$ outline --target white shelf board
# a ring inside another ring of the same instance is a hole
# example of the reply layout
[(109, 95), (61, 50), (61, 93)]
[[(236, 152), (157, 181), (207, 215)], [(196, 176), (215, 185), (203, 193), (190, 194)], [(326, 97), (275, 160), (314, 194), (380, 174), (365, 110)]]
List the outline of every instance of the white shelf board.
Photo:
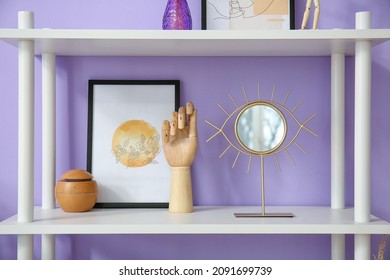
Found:
[(52, 210), (43, 210), (39, 207), (35, 207), (35, 221), (31, 223), (18, 223), (16, 215), (0, 223), (0, 234), (390, 234), (390, 224), (373, 216), (371, 223), (354, 223), (353, 218), (353, 208), (338, 210), (333, 210), (328, 207), (287, 206), (281, 207), (267, 207), (267, 212), (271, 213), (280, 212), (291, 212), (296, 216), (292, 218), (235, 218), (233, 213), (254, 212), (260, 212), (261, 207), (209, 207), (194, 207), (194, 212), (187, 214), (170, 214), (167, 209), (94, 209), (89, 212), (81, 213), (65, 213), (59, 208)]
[(382, 43), (390, 39), (390, 29), (381, 29), (359, 30), (350, 29), (344, 30), (291, 30), (261, 31), (247, 30), (243, 31), (199, 30), (180, 31), (176, 30), (93, 30), (64, 29), (0, 29), (0, 39), (16, 46), (19, 40), (35, 40), (35, 51), (37, 55), (47, 52), (63, 56), (322, 56), (337, 52), (353, 55), (355, 51), (355, 41), (360, 40), (370, 40), (374, 45)]

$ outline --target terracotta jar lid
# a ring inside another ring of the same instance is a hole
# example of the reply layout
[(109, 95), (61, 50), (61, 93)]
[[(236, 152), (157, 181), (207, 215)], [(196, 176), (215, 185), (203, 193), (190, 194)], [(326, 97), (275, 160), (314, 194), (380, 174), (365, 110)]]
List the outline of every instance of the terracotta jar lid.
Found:
[(93, 177), (92, 174), (84, 170), (80, 169), (73, 169), (64, 173), (61, 177), (61, 179), (68, 181), (83, 181), (92, 180)]

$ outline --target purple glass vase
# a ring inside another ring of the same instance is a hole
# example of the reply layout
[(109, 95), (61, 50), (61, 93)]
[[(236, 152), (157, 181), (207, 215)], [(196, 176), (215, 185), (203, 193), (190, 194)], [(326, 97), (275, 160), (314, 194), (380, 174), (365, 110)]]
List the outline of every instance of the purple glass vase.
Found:
[(192, 30), (192, 20), (190, 10), (186, 0), (168, 0), (165, 12), (163, 17), (162, 26), (163, 30)]

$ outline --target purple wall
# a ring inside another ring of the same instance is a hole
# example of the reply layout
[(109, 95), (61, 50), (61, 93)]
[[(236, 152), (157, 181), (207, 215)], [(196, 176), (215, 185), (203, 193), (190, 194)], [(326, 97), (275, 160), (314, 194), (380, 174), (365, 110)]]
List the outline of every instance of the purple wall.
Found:
[[(304, 155), (298, 150), (290, 149), (297, 164), (291, 164), (288, 158), (280, 157), (282, 172), (277, 171), (276, 165), (270, 159), (266, 159), (267, 205), (330, 205), (330, 59), (326, 57), (301, 58), (295, 57), (280, 58), (258, 57), (152, 57), (117, 58), (95, 57), (57, 57), (58, 119), (57, 135), (58, 143), (57, 177), (70, 168), (85, 168), (86, 155), (87, 103), (87, 79), (181, 79), (181, 103), (192, 100), (199, 111), (199, 136), (200, 146), (193, 169), (194, 204), (199, 205), (260, 205), (260, 196), (258, 168), (254, 162), (250, 175), (246, 174), (246, 162), (243, 157), (232, 170), (235, 153), (228, 153), (219, 160), (219, 155), (227, 144), (221, 136), (208, 143), (204, 143), (215, 131), (203, 121), (207, 119), (219, 125), (225, 120), (216, 103), (228, 108), (232, 105), (227, 95), (228, 91), (242, 103), (241, 85), (245, 86), (249, 96), (256, 97), (257, 83), (261, 82), (262, 96), (269, 97), (276, 83), (276, 99), (282, 99), (291, 88), (290, 106), (295, 105), (300, 99), (304, 99), (297, 116), (302, 120), (316, 112), (316, 117), (309, 126), (320, 135), (317, 139), (304, 131), (298, 141), (308, 150), (308, 155)], [(216, 235), (161, 235), (71, 236), (57, 236), (56, 259), (330, 259), (330, 237), (325, 235), (264, 235), (226, 236)], [(17, 28), (17, 11), (26, 10), (35, 12), (35, 28), (148, 29), (161, 29), (161, 18), (166, 4), (164, 0), (124, 1), (116, 0), (108, 1), (12, 1), (0, 2), (0, 28)], [(390, 188), (386, 185), (390, 180), (388, 138), (390, 134), (389, 114), (390, 62), (390, 43), (385, 43), (373, 49), (372, 102), (372, 213), (390, 221)], [(0, 42), (1, 63), (0, 94), (3, 101), (0, 105), (1, 156), (0, 161), (0, 221), (17, 212), (17, 49)], [(354, 28), (355, 11), (372, 11), (372, 28), (390, 28), (390, 2), (386, 0), (369, 1), (329, 0), (322, 3), (319, 29)], [(346, 122), (346, 203), (353, 206), (353, 146), (354, 60), (347, 57), (346, 108), (347, 115)], [(36, 186), (41, 185), (40, 130), (41, 74), (39, 57), (36, 61), (36, 102), (37, 106), (36, 125)], [(0, 259), (16, 259), (16, 237), (0, 235)], [(193, 29), (200, 29), (200, 0), (188, 0), (193, 18)], [(306, 0), (296, 0), (296, 20), (299, 27)], [(353, 236), (347, 236), (347, 258), (353, 258)], [(372, 251), (376, 253), (380, 236), (372, 236)], [(35, 204), (41, 205), (40, 188), (35, 189)], [(36, 257), (39, 258), (40, 239), (36, 238)], [(385, 256), (390, 258), (389, 251)]]

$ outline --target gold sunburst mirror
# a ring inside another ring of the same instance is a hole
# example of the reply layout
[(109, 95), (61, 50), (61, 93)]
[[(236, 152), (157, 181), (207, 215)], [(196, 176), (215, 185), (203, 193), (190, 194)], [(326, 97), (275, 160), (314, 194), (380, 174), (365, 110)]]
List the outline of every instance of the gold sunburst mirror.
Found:
[[(283, 151), (294, 164), (294, 160), (287, 149), (293, 144), (306, 154), (305, 149), (297, 142), (297, 138), (303, 130), (307, 131), (316, 136), (318, 135), (306, 126), (315, 116), (315, 114), (301, 123), (296, 116), (295, 113), (302, 103), (302, 99), (293, 109), (289, 109), (286, 104), (291, 92), (289, 90), (281, 103), (275, 100), (275, 91), (276, 87), (274, 86), (270, 100), (260, 99), (260, 85), (258, 85), (257, 100), (249, 100), (248, 95), (244, 87), (241, 88), (246, 101), (243, 105), (239, 105), (230, 93), (228, 94), (235, 109), (230, 113), (218, 103), (217, 106), (228, 116), (221, 127), (215, 125), (206, 119), (206, 123), (218, 131), (207, 140), (208, 143), (218, 135), (223, 135), (228, 144), (227, 148), (221, 153), (220, 158), (228, 152), (233, 146), (237, 153), (234, 161), (232, 167), (236, 165), (239, 156), (243, 154), (249, 157), (247, 169), (249, 173), (251, 167), (252, 157), (260, 158), (261, 187), (261, 212), (257, 213), (235, 213), (235, 217), (294, 217), (293, 213), (267, 213), (265, 205), (265, 186), (264, 163), (264, 157), (269, 156), (273, 156), (277, 165), (279, 170), (281, 170), (277, 154)], [(297, 124), (298, 131), (287, 140), (288, 124), (285, 114), (289, 115)], [(235, 116), (234, 134), (237, 145), (228, 137), (228, 133), (224, 131), (228, 123)]]

